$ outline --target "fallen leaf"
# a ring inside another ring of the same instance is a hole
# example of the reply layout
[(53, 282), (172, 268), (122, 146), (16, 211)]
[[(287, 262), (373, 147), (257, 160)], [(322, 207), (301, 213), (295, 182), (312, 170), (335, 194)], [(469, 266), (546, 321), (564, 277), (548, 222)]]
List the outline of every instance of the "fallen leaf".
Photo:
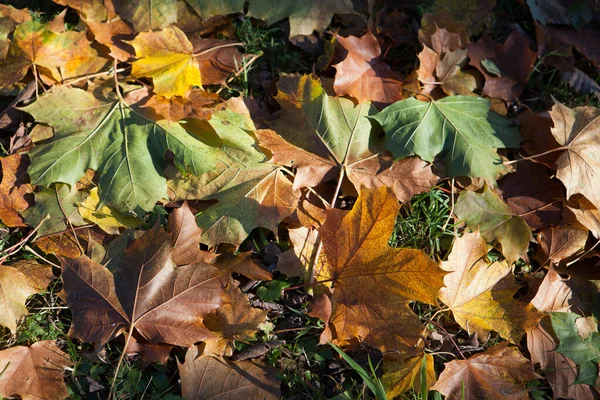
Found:
[(342, 47), (348, 51), (346, 58), (338, 64), (332, 65), (336, 70), (334, 89), (337, 95), (347, 95), (356, 99), (360, 103), (371, 100), (376, 104), (383, 106), (393, 103), (398, 100), (402, 99), (402, 89), (400, 77), (391, 70), (390, 66), (381, 60), (381, 49), (374, 35), (369, 31), (360, 38), (352, 36), (345, 38), (336, 34), (335, 37)]
[(53, 340), (34, 342), (30, 347), (20, 346), (11, 347), (0, 352), (0, 368), (3, 372), (0, 378), (0, 396), (9, 397), (17, 395), (24, 400), (35, 400), (39, 399), (52, 400), (62, 400), (68, 396), (68, 391), (63, 379), (65, 368), (70, 367), (74, 364), (66, 353), (60, 350)]
[[(316, 255), (317, 240), (319, 235), (316, 229), (302, 226), (288, 229), (289, 238), (293, 248), (277, 256), (277, 270), (289, 277), (298, 276), (303, 276), (314, 263), (314, 258)], [(314, 264), (316, 269), (324, 262), (320, 260), (318, 265)]]
[(388, 398), (392, 399), (401, 395), (411, 389), (416, 393), (421, 393), (421, 371), (424, 360), (425, 366), (426, 387), (428, 391), (436, 380), (436, 376), (434, 368), (434, 358), (429, 353), (417, 356), (400, 359), (395, 356), (384, 355), (382, 366), (382, 374), (381, 381), (384, 386)]
[(166, 27), (177, 22), (177, 0), (129, 0), (122, 3), (117, 13), (125, 20), (131, 23), (135, 32), (151, 31), (168, 28)]
[(583, 195), (598, 208), (600, 204), (600, 193), (592, 189), (600, 184), (600, 144), (597, 139), (600, 122), (600, 111), (592, 107), (579, 107), (571, 109), (556, 101), (550, 112), (554, 125), (552, 132), (553, 136), (565, 151), (560, 156), (556, 162), (557, 168), (557, 176), (564, 184), (567, 189), (567, 200), (574, 194), (579, 193)]
[(332, 299), (333, 309), (330, 324), (335, 344), (345, 345), (357, 339), (382, 350), (410, 351), (416, 344), (423, 329), (417, 317), (408, 307), (408, 301), (416, 300), (435, 305), (438, 290), (442, 284), (443, 273), (421, 250), (392, 248), (387, 245), (399, 210), (397, 200), (390, 188), (383, 187), (372, 190), (362, 190), (351, 212), (333, 209), (327, 211), (327, 218), (320, 231), (327, 266), (315, 276), (317, 280), (330, 280), (334, 288)]
[[(555, 170), (556, 161), (559, 157), (561, 153), (549, 151), (560, 147), (552, 134), (551, 129), (553, 123), (549, 113), (535, 114), (529, 111), (525, 111), (518, 116), (519, 123), (521, 128), (522, 144), (522, 148), (527, 156), (536, 156), (535, 161)], [(544, 155), (537, 157), (537, 155), (544, 153)]]
[(551, 265), (535, 296), (530, 302), (540, 311), (545, 312), (567, 312), (572, 305), (577, 305), (579, 301), (570, 286), (571, 284), (570, 280), (561, 277)]
[[(74, 9), (80, 14), (83, 19), (94, 21), (105, 21), (113, 18), (109, 18), (109, 11), (105, 5), (105, 0), (52, 0), (56, 3), (61, 5), (70, 7)], [(114, 17), (112, 14), (110, 17)]]
[(513, 211), (486, 185), (482, 193), (478, 193), (465, 190), (460, 194), (455, 206), (454, 212), (458, 219), (465, 222), (471, 229), (480, 231), (483, 238), (488, 242), (501, 243), (502, 251), (510, 266), (520, 258), (528, 261), (527, 250), (530, 242), (533, 238), (531, 230), (523, 218), (514, 215)]
[(150, 108), (159, 115), (171, 121), (179, 121), (183, 119), (190, 118), (204, 120), (209, 120), (212, 113), (211, 106), (215, 106), (219, 98), (217, 94), (206, 91), (202, 89), (193, 89), (188, 92), (186, 99), (178, 96), (167, 98), (154, 95), (149, 96), (141, 101), (139, 105), (145, 108)]
[(519, 147), (519, 135), (510, 127), (507, 120), (494, 113), (489, 111), (489, 102), (485, 99), (466, 96), (450, 96), (438, 101), (424, 102), (411, 98), (394, 103), (381, 112), (370, 118), (378, 122), (384, 129), (386, 136), (386, 148), (390, 150), (396, 160), (412, 155), (417, 155), (425, 161), (431, 162), (441, 153), (446, 165), (446, 172), (450, 177), (458, 176), (481, 177), (490, 182), (495, 182), (497, 175), (506, 169), (494, 148)]
[(169, 217), (167, 230), (171, 235), (171, 244), (173, 247), (172, 255), (173, 261), (177, 266), (181, 266), (194, 263), (199, 260), (204, 260), (208, 262), (206, 252), (202, 251), (199, 246), (202, 232), (196, 223), (194, 215), (185, 201), (181, 206), (173, 211)]
[(107, 206), (98, 207), (100, 200), (98, 194), (98, 188), (96, 187), (91, 189), (88, 196), (78, 207), (78, 211), (82, 218), (97, 225), (107, 233), (117, 235), (120, 233), (118, 228), (134, 228), (138, 226), (141, 221), (134, 217), (124, 215), (117, 210)]
[(204, 19), (217, 15), (224, 15), (243, 12), (245, 0), (222, 0), (217, 2), (201, 0), (185, 0), (188, 5), (201, 17)]
[(132, 63), (132, 77), (151, 77), (154, 85), (153, 91), (158, 95), (166, 97), (180, 96), (185, 97), (189, 89), (193, 86), (201, 86), (201, 76), (198, 63), (195, 58), (192, 44), (180, 29), (173, 25), (160, 31), (152, 32), (145, 32), (138, 34), (134, 40), (129, 43), (134, 47), (137, 60)]
[(444, 29), (452, 33), (458, 34), (463, 45), (470, 43), (470, 35), (467, 31), (467, 24), (453, 18), (447, 9), (441, 8), (434, 13), (428, 12), (424, 14), (421, 20), (421, 28), (418, 33), (419, 41), (425, 46), (433, 49), (432, 36), (440, 29)]
[(491, 330), (498, 332), (502, 337), (518, 344), (526, 329), (536, 324), (541, 316), (532, 305), (515, 300), (513, 297), (519, 288), (511, 274), (511, 267), (504, 261), (489, 262), (486, 258), (488, 247), (477, 231), (473, 232), (456, 239), (448, 260), (440, 263), (441, 270), (451, 272), (444, 277), (444, 287), (440, 290), (439, 297), (452, 311), (455, 319), (460, 326), (469, 331), (476, 331), (479, 338), (486, 338)]
[(207, 315), (204, 319), (204, 324), (216, 338), (205, 341), (205, 348), (203, 353), (203, 357), (208, 355), (221, 356), (231, 356), (235, 348), (235, 340), (246, 341), (253, 338), (255, 333), (259, 331), (259, 326), (266, 321), (268, 312), (251, 307), (247, 296), (241, 292), (241, 290), (230, 282), (228, 287), (223, 294), (222, 305), (212, 313)]
[[(26, 301), (28, 297), (45, 289), (53, 278), (52, 267), (38, 264), (34, 261), (26, 260), (22, 260), (11, 266), (0, 265), (0, 326), (6, 327), (14, 334), (17, 329), (17, 323), (21, 318), (29, 313), (25, 305)], [(8, 393), (0, 391), (3, 395), (17, 394), (15, 393)]]
[(177, 123), (165, 121), (156, 122), (149, 119), (135, 107), (115, 99), (100, 99), (88, 92), (74, 88), (56, 87), (51, 93), (41, 97), (36, 102), (22, 109), (34, 116), (36, 121), (46, 123), (54, 127), (54, 136), (44, 144), (36, 145), (29, 153), (32, 164), (28, 171), (33, 184), (47, 186), (55, 182), (65, 182), (73, 187), (89, 168), (95, 170), (100, 176), (98, 184), (100, 204), (114, 207), (120, 211), (143, 215), (145, 211), (151, 210), (159, 199), (167, 197), (166, 183), (161, 166), (168, 149), (174, 154), (174, 163), (179, 169), (188, 173), (197, 174), (213, 170), (215, 165), (214, 150), (186, 131)]
[(593, 94), (596, 98), (600, 100), (600, 85), (593, 79), (587, 74), (575, 67), (572, 71), (561, 71), (561, 77), (563, 81), (568, 83), (572, 88), (582, 94)]
[(502, 399), (525, 400), (529, 399), (529, 389), (526, 382), (541, 378), (534, 372), (533, 367), (529, 360), (522, 356), (517, 347), (508, 347), (508, 342), (503, 342), (482, 353), (477, 354), (466, 360), (454, 360), (445, 364), (445, 369), (432, 389), (441, 392), (448, 400), (481, 398), (492, 399)]
[(152, 229), (129, 245), (120, 259), (114, 260), (110, 270), (84, 255), (74, 259), (61, 259), (62, 275), (67, 302), (73, 314), (72, 324), (69, 335), (83, 341), (105, 343), (125, 330), (131, 333), (136, 332), (151, 344), (162, 343), (190, 347), (194, 343), (212, 337), (202, 322), (203, 317), (221, 305), (221, 293), (227, 282), (227, 272), (201, 261), (178, 268), (173, 262), (171, 238), (158, 224)]
[[(516, 101), (523, 90), (536, 61), (536, 53), (530, 50), (529, 41), (525, 34), (517, 30), (513, 30), (502, 46), (490, 38), (485, 36), (475, 43), (468, 46), (469, 63), (480, 71), (485, 76), (485, 83), (482, 94), (491, 97), (499, 98), (509, 101)], [(485, 66), (484, 61), (491, 61), (500, 72), (500, 76), (491, 73)]]
[(365, 116), (374, 115), (375, 109), (370, 103), (362, 103), (357, 106), (350, 100), (327, 95), (319, 80), (309, 75), (282, 77), (278, 85), (279, 92), (277, 99), (283, 109), (281, 117), (269, 123), (275, 131), (261, 130), (257, 135), (260, 145), (270, 150), (273, 155), (271, 161), (277, 164), (295, 168), (294, 188), (312, 187), (338, 176), (344, 171), (358, 191), (362, 185), (371, 188), (387, 185), (393, 187), (397, 197), (403, 201), (408, 201), (412, 195), (430, 189), (438, 180), (428, 164), (417, 159), (401, 162), (393, 162), (376, 137), (372, 138), (371, 125)]
[(2, 178), (0, 184), (0, 219), (5, 226), (10, 227), (21, 227), (26, 226), (24, 222), (23, 218), (20, 214), (29, 207), (29, 203), (26, 198), (27, 194), (32, 193), (33, 189), (27, 182), (25, 174), (28, 164), (26, 157), (18, 154), (14, 154), (4, 157), (0, 157)]
[(289, 18), (290, 28), (290, 38), (300, 35), (311, 35), (313, 31), (322, 32), (329, 25), (334, 14), (354, 14), (353, 5), (351, 0), (308, 0), (299, 2), (295, 0), (282, 0), (275, 8), (270, 0), (254, 0), (250, 2), (247, 15), (255, 18), (264, 20), (270, 25), (283, 19)]
[(217, 167), (202, 175), (183, 178), (178, 177), (170, 182), (170, 187), (174, 193), (174, 198), (178, 200), (191, 199), (219, 201), (202, 212), (196, 221), (203, 232), (201, 242), (213, 246), (223, 243), (241, 244), (255, 227), (263, 227), (276, 232), (279, 223), (293, 212), (297, 204), (298, 192), (292, 189), (292, 184), (279, 168), (267, 162), (264, 154), (257, 149), (255, 141), (248, 133), (254, 130), (254, 125), (242, 115), (231, 111), (223, 111), (213, 114), (210, 123), (220, 137), (223, 143), (217, 155)]
[(200, 400), (217, 399), (228, 400), (251, 399), (278, 400), (281, 396), (276, 370), (271, 367), (247, 361), (234, 363), (225, 359), (208, 356), (198, 358), (198, 350), (195, 346), (187, 350), (184, 364), (178, 363), (183, 398)]
[[(119, 61), (123, 62), (129, 60), (135, 53), (134, 48), (126, 42), (134, 39), (134, 33), (132, 28), (124, 21), (120, 19), (116, 19), (104, 22), (99, 22), (85, 19), (85, 23), (93, 34), (96, 41), (110, 49), (110, 56)], [(87, 3), (87, 1), (82, 1), (82, 3)]]

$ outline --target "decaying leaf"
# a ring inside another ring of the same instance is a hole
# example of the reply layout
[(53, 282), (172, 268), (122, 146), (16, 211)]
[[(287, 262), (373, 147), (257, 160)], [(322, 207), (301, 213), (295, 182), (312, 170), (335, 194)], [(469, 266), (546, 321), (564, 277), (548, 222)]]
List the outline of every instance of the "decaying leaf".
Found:
[(1, 167), (0, 198), (0, 219), (5, 226), (12, 227), (26, 226), (20, 213), (24, 211), (30, 206), (25, 196), (33, 191), (32, 187), (26, 181), (25, 176), (25, 172), (28, 163), (25, 157), (17, 154), (12, 155), (0, 158)]
[(331, 280), (334, 288), (332, 300), (333, 310), (330, 322), (334, 342), (344, 345), (357, 339), (380, 349), (409, 351), (418, 341), (422, 328), (418, 319), (407, 306), (411, 299), (435, 305), (438, 290), (442, 284), (443, 272), (420, 250), (390, 248), (387, 243), (393, 228), (399, 209), (397, 200), (390, 188), (383, 187), (372, 190), (363, 189), (351, 212), (334, 209), (327, 211), (327, 218), (320, 232), (323, 243), (323, 251), (327, 260), (327, 267), (317, 275), (317, 280)]
[(425, 369), (426, 383), (425, 387), (429, 390), (436, 380), (433, 357), (428, 354), (415, 356), (402, 359), (392, 356), (385, 357), (382, 364), (383, 374), (381, 379), (386, 391), (387, 396), (392, 399), (412, 389), (417, 393), (421, 392), (421, 369), (425, 361)]
[(532, 305), (515, 300), (513, 296), (519, 288), (511, 274), (511, 267), (504, 261), (489, 262), (486, 258), (488, 250), (486, 243), (480, 236), (478, 232), (466, 233), (461, 237), (456, 239), (448, 260), (441, 262), (440, 266), (443, 270), (451, 272), (444, 277), (444, 287), (440, 291), (439, 298), (452, 310), (455, 320), (465, 329), (476, 332), (480, 338), (485, 338), (492, 329), (497, 332), (503, 337), (517, 344), (527, 329), (535, 324), (541, 316)]
[(275, 400), (280, 399), (281, 395), (276, 371), (271, 367), (247, 361), (233, 363), (225, 359), (208, 356), (198, 357), (198, 350), (195, 346), (187, 350), (184, 364), (178, 363), (179, 373), (181, 378), (182, 394), (184, 398), (201, 400), (216, 399), (228, 400), (253, 399)]
[(130, 0), (123, 2), (118, 11), (119, 15), (124, 19), (131, 23), (136, 32), (151, 31), (166, 28), (177, 21), (177, 8), (176, 6), (177, 0)]
[(530, 228), (522, 218), (515, 215), (512, 211), (487, 185), (481, 194), (465, 190), (459, 196), (454, 211), (459, 220), (464, 221), (470, 228), (479, 230), (486, 241), (501, 243), (502, 251), (510, 266), (520, 258), (527, 260), (527, 250), (530, 242), (533, 238)]
[(567, 208), (574, 214), (578, 222), (587, 228), (593, 234), (595, 238), (600, 239), (600, 211), (587, 199), (583, 196), (576, 194), (566, 203)]
[(477, 34), (481, 32), (485, 26), (490, 26), (493, 20), (492, 12), (496, 4), (496, 0), (470, 0), (466, 1), (460, 0), (436, 0), (431, 8), (434, 13), (443, 12), (448, 12), (451, 18), (457, 21), (464, 23), (471, 34)]
[(426, 161), (432, 162), (439, 153), (445, 161), (447, 175), (455, 176), (481, 177), (490, 182), (495, 182), (497, 175), (505, 169), (499, 156), (494, 149), (519, 146), (518, 134), (509, 126), (508, 121), (493, 112), (489, 112), (489, 101), (482, 98), (463, 96), (449, 96), (438, 101), (424, 102), (411, 98), (394, 103), (371, 118), (381, 124), (386, 133), (386, 147), (393, 153), (395, 160), (412, 155), (417, 155)]
[(374, 35), (369, 31), (360, 38), (352, 36), (345, 38), (336, 34), (336, 39), (349, 53), (341, 63), (333, 65), (336, 70), (334, 89), (337, 95), (348, 95), (356, 99), (360, 103), (371, 100), (375, 103), (384, 106), (402, 99), (402, 90), (400, 77), (392, 71), (388, 64), (380, 59), (381, 49)]
[(70, 367), (74, 364), (66, 353), (65, 353), (51, 340), (35, 342), (30, 347), (16, 346), (0, 351), (0, 389), (0, 396), (7, 397), (18, 395), (24, 400), (36, 400), (40, 399), (53, 400), (61, 400), (67, 397), (68, 391), (63, 379), (65, 368)]
[[(50, 266), (41, 265), (31, 260), (22, 260), (11, 266), (0, 265), (0, 325), (8, 328), (12, 333), (16, 332), (18, 320), (29, 313), (25, 305), (25, 303), (28, 297), (45, 289), (54, 277)], [(17, 394), (15, 393), (8, 393), (0, 391), (3, 395)]]
[(73, 313), (72, 325), (69, 334), (84, 341), (105, 343), (125, 330), (129, 332), (135, 331), (151, 344), (163, 343), (190, 347), (194, 343), (212, 337), (202, 322), (203, 317), (221, 305), (221, 291), (226, 286), (228, 272), (201, 261), (179, 267), (173, 263), (171, 236), (157, 225), (129, 245), (120, 259), (112, 262), (111, 271), (86, 256), (70, 259), (62, 259), (62, 277), (66, 294), (66, 300)]
[(508, 347), (508, 342), (503, 342), (486, 351), (475, 355), (466, 360), (455, 360), (448, 363), (432, 389), (440, 392), (449, 400), (486, 398), (499, 400), (508, 398), (516, 400), (529, 400), (529, 390), (526, 382), (541, 378), (533, 371), (533, 365), (519, 351), (516, 347)]
[(538, 235), (537, 240), (540, 244), (544, 259), (543, 264), (549, 261), (552, 263), (557, 264), (563, 260), (572, 256), (583, 250), (587, 241), (588, 235), (588, 230), (579, 224), (575, 224), (542, 229)]

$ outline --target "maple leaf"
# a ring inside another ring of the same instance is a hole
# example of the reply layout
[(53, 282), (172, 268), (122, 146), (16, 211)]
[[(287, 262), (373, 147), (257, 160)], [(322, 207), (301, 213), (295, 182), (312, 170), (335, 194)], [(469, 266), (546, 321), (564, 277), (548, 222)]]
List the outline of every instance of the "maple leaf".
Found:
[(442, 270), (451, 272), (444, 277), (444, 288), (440, 289), (439, 297), (452, 311), (455, 319), (460, 326), (471, 331), (476, 331), (481, 338), (485, 338), (491, 330), (498, 332), (501, 336), (517, 344), (527, 328), (535, 324), (541, 316), (532, 305), (513, 300), (514, 295), (519, 288), (511, 274), (511, 267), (505, 261), (487, 262), (486, 257), (488, 250), (486, 243), (480, 236), (478, 232), (465, 233), (462, 237), (456, 239), (448, 260), (440, 263)]
[(119, 228), (135, 228), (140, 224), (140, 220), (134, 217), (124, 215), (117, 210), (106, 206), (98, 207), (100, 201), (97, 187), (91, 189), (88, 196), (78, 207), (78, 211), (82, 218), (97, 225), (103, 230), (109, 234), (119, 235)]
[(46, 123), (54, 127), (54, 136), (48, 141), (33, 148), (29, 153), (32, 163), (28, 171), (34, 184), (48, 186), (55, 182), (65, 182), (73, 187), (89, 168), (99, 172), (99, 187), (100, 205), (113, 206), (119, 210), (140, 214), (151, 209), (157, 200), (167, 197), (165, 180), (160, 169), (167, 150), (173, 151), (175, 165), (183, 171), (198, 174), (214, 169), (214, 150), (184, 130), (179, 124), (166, 121), (155, 122), (147, 118), (135, 107), (118, 100), (96, 98), (93, 94), (74, 88), (57, 87), (53, 91), (23, 109), (34, 116), (36, 121)]
[(176, 265), (180, 266), (190, 264), (199, 260), (209, 261), (206, 256), (205, 252), (201, 251), (199, 247), (200, 239), (202, 232), (196, 224), (194, 215), (185, 201), (180, 208), (175, 209), (171, 214), (168, 223), (167, 230), (171, 235), (171, 243), (173, 247), (172, 258)]
[(43, 266), (31, 260), (17, 262), (14, 266), (8, 266), (0, 265), (0, 325), (8, 328), (12, 333), (16, 332), (18, 320), (29, 313), (25, 305), (25, 303), (28, 297), (45, 289), (54, 277), (50, 266)]
[(335, 38), (348, 53), (344, 60), (332, 66), (337, 70), (333, 87), (337, 95), (348, 95), (355, 98), (360, 103), (370, 100), (382, 106), (390, 104), (403, 98), (400, 77), (395, 74), (388, 65), (380, 59), (381, 49), (374, 35), (369, 31), (360, 38), (352, 36), (345, 38), (336, 34)]
[(492, 12), (496, 4), (496, 0), (436, 0), (431, 9), (434, 14), (443, 11), (449, 13), (450, 18), (465, 24), (472, 35), (480, 33), (486, 26), (490, 26), (493, 21)]
[(85, 23), (93, 34), (96, 41), (110, 49), (110, 56), (119, 61), (126, 61), (131, 58), (135, 51), (133, 47), (125, 41), (134, 39), (134, 33), (131, 27), (124, 21), (120, 19), (115, 19), (105, 22), (99, 22), (85, 19)]
[(172, 247), (169, 235), (159, 225), (155, 227), (130, 244), (119, 259), (112, 261), (110, 270), (86, 256), (70, 259), (62, 259), (62, 277), (66, 294), (66, 300), (73, 314), (72, 326), (69, 334), (84, 341), (105, 343), (125, 329), (131, 334), (135, 332), (152, 344), (163, 343), (190, 347), (195, 342), (207, 339), (211, 336), (202, 322), (203, 317), (220, 306), (222, 289), (227, 283), (228, 272), (200, 261), (185, 266), (177, 267), (172, 260)]
[(79, 213), (77, 205), (83, 201), (86, 193), (77, 191), (74, 187), (72, 188), (65, 184), (55, 184), (50, 187), (41, 190), (35, 194), (35, 205), (26, 210), (23, 214), (26, 222), (31, 226), (37, 226), (42, 223), (37, 232), (38, 237), (50, 235), (68, 230), (75, 226), (80, 226), (85, 224), (85, 222)]
[(0, 220), (8, 227), (20, 227), (25, 226), (22, 216), (18, 213), (25, 211), (30, 205), (25, 196), (33, 190), (31, 185), (27, 184), (25, 178), (25, 172), (28, 163), (25, 157), (17, 154), (4, 157), (0, 157), (1, 170), (2, 176), (0, 184)]
[(433, 13), (428, 12), (424, 14), (421, 20), (421, 27), (418, 33), (419, 41), (426, 47), (433, 48), (432, 36), (440, 29), (444, 29), (449, 32), (458, 34), (462, 44), (466, 44), (470, 43), (470, 35), (467, 31), (467, 25), (451, 16), (447, 9), (440, 9)]
[(334, 14), (354, 14), (353, 5), (351, 0), (307, 0), (303, 1), (289, 0), (281, 0), (275, 8), (270, 0), (253, 0), (249, 2), (248, 12), (247, 16), (265, 20), (269, 25), (289, 17), (290, 29), (290, 38), (300, 35), (311, 35), (315, 30), (321, 32), (329, 25)]
[(514, 215), (512, 211), (489, 187), (485, 186), (482, 193), (478, 193), (465, 190), (460, 194), (455, 207), (454, 212), (458, 219), (465, 222), (470, 228), (479, 230), (486, 241), (500, 243), (502, 247), (502, 253), (506, 258), (510, 266), (520, 258), (528, 260), (527, 251), (530, 242), (533, 238), (530, 228), (522, 218)]
[(393, 162), (383, 147), (371, 133), (371, 125), (365, 116), (373, 115), (376, 110), (370, 103), (362, 103), (356, 106), (349, 99), (328, 96), (318, 80), (310, 75), (282, 77), (278, 85), (279, 93), (277, 99), (283, 110), (280, 118), (269, 123), (275, 131), (261, 131), (256, 134), (261, 146), (269, 149), (273, 155), (271, 162), (278, 164), (296, 168), (294, 188), (311, 187), (339, 175), (342, 169), (359, 191), (362, 185), (371, 188), (386, 185), (393, 187), (398, 198), (403, 201), (408, 201), (412, 195), (429, 189), (438, 179), (431, 171), (431, 167), (417, 159), (401, 162)]
[(433, 385), (436, 380), (434, 365), (434, 358), (428, 354), (421, 355), (399, 359), (395, 356), (385, 355), (382, 364), (382, 374), (381, 381), (385, 388), (388, 398), (392, 399), (412, 389), (417, 393), (421, 391), (421, 382), (423, 363), (425, 366), (425, 378), (427, 391)]
[(218, 200), (218, 202), (202, 212), (197, 218), (197, 222), (203, 233), (201, 241), (212, 246), (223, 243), (241, 244), (248, 236), (252, 229), (260, 226), (276, 232), (279, 223), (293, 212), (297, 204), (298, 192), (292, 189), (292, 184), (278, 167), (267, 162), (264, 154), (257, 149), (255, 141), (248, 133), (254, 131), (254, 126), (249, 117), (230, 111), (221, 111), (214, 114), (209, 122), (223, 141), (217, 156), (217, 164), (213, 171), (197, 176), (184, 178), (178, 177), (169, 183), (176, 199)]
[(118, 14), (125, 20), (131, 23), (135, 32), (149, 31), (167, 28), (168, 26), (177, 22), (177, 0), (129, 0), (123, 3), (118, 10)]
[(574, 195), (566, 204), (567, 208), (574, 214), (578, 222), (587, 228), (593, 234), (595, 238), (600, 239), (600, 212), (591, 202), (581, 195)]
[(314, 258), (316, 254), (316, 249), (318, 238), (318, 230), (302, 226), (288, 229), (289, 239), (294, 248), (288, 250), (277, 256), (277, 270), (289, 277), (296, 276), (302, 276), (312, 265), (316, 269), (321, 268), (322, 263), (321, 256), (317, 266), (314, 262)]
[(52, 340), (34, 342), (30, 347), (16, 346), (0, 351), (0, 370), (4, 371), (0, 377), (0, 396), (6, 397), (19, 396), (24, 400), (44, 399), (49, 400), (62, 400), (68, 396), (68, 390), (62, 378), (66, 367), (70, 367), (74, 364), (66, 353), (61, 350)]
[(600, 159), (599, 155), (600, 145), (597, 140), (598, 130), (600, 126), (600, 110), (592, 107), (578, 107), (572, 110), (555, 100), (555, 104), (550, 112), (554, 125), (551, 130), (554, 137), (564, 151), (556, 161), (557, 171), (556, 175), (563, 183), (567, 190), (567, 200), (573, 195), (579, 193), (586, 197), (596, 208), (600, 208), (600, 193), (592, 188), (600, 186)]
[(374, 190), (362, 190), (351, 212), (333, 209), (327, 211), (327, 218), (320, 231), (328, 267), (318, 273), (318, 280), (331, 280), (334, 287), (332, 300), (333, 308), (330, 325), (336, 344), (344, 345), (357, 338), (374, 347), (390, 350), (408, 350), (416, 344), (422, 329), (419, 320), (408, 307), (408, 302), (414, 300), (435, 304), (438, 289), (442, 286), (443, 272), (421, 250), (389, 248), (388, 243), (399, 209), (398, 201), (389, 188), (382, 187)]
[(529, 390), (526, 382), (540, 378), (534, 371), (532, 365), (529, 360), (522, 356), (517, 347), (508, 347), (508, 342), (503, 342), (482, 353), (477, 354), (466, 360), (454, 360), (445, 364), (445, 369), (432, 389), (441, 392), (448, 400), (485, 398), (489, 399), (504, 399), (508, 397), (515, 400), (524, 400), (529, 399)]
[(202, 83), (206, 85), (217, 84), (226, 84), (226, 81), (230, 74), (241, 69), (245, 63), (244, 58), (249, 56), (241, 54), (237, 48), (238, 42), (196, 37), (190, 39), (193, 46), (194, 56), (199, 66), (202, 78)]
[(199, 357), (197, 346), (187, 350), (184, 364), (178, 364), (183, 398), (200, 400), (217, 399), (228, 400), (251, 399), (276, 400), (281, 399), (280, 385), (277, 379), (277, 370), (271, 367), (248, 361), (234, 363), (225, 359), (208, 356)]
[(114, 18), (114, 10), (109, 11), (104, 0), (53, 0), (55, 3), (73, 8), (80, 14), (83, 19), (94, 21), (99, 21), (99, 22)]
[(255, 333), (259, 330), (259, 326), (266, 321), (268, 311), (261, 310), (251, 307), (247, 296), (243, 294), (239, 288), (235, 286), (230, 282), (228, 287), (223, 294), (223, 304), (216, 310), (204, 318), (204, 324), (216, 338), (205, 341), (205, 347), (202, 355), (231, 356), (233, 353), (235, 340), (246, 341), (253, 338)]
[(215, 105), (220, 97), (216, 94), (201, 89), (193, 90), (189, 91), (186, 99), (179, 96), (168, 98), (152, 95), (142, 98), (139, 104), (139, 107), (150, 108), (159, 115), (171, 121), (179, 121), (183, 119), (192, 119), (209, 120), (212, 113), (211, 107)]
[(480, 177), (495, 183), (496, 176), (505, 169), (500, 158), (493, 148), (519, 147), (519, 134), (510, 127), (508, 121), (489, 111), (489, 101), (481, 98), (462, 96), (449, 96), (438, 101), (424, 102), (412, 98), (396, 102), (371, 118), (379, 123), (386, 132), (386, 146), (392, 153), (395, 159), (404, 158), (411, 155), (417, 155), (424, 160), (432, 162), (437, 155), (441, 154), (446, 163), (446, 171), (449, 176), (459, 176)]
[(193, 46), (182, 31), (173, 25), (163, 30), (155, 32), (145, 32), (138, 34), (134, 40), (129, 42), (135, 49), (137, 60), (132, 63), (132, 77), (150, 77), (153, 81), (155, 94), (166, 97), (179, 96), (184, 97), (191, 86), (201, 86), (201, 77), (198, 63), (193, 54)]
[[(486, 96), (499, 98), (509, 101), (514, 101), (519, 97), (523, 90), (536, 61), (536, 53), (529, 49), (529, 41), (526, 35), (520, 31), (513, 30), (503, 46), (486, 36), (468, 47), (469, 63), (480, 71), (485, 76), (485, 83), (482, 94)], [(486, 66), (492, 63), (498, 71), (490, 71)]]

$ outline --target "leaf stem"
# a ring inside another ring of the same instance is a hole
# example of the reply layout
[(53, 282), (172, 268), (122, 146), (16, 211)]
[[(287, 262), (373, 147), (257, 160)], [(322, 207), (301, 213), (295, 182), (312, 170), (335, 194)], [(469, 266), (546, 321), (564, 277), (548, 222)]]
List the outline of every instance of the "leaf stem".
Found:
[(121, 367), (123, 360), (131, 339), (134, 328), (133, 323), (129, 328), (127, 337), (121, 354), (116, 367), (111, 385), (109, 393), (108, 400), (114, 399), (114, 394), (118, 373)]
[(564, 150), (568, 149), (568, 146), (562, 146), (557, 148), (540, 153), (535, 155), (523, 157), (519, 159), (504, 162), (503, 165), (511, 165), (521, 161), (532, 160), (539, 157), (555, 152)]
[(237, 43), (229, 43), (203, 50), (192, 54), (192, 57), (196, 57), (209, 53), (209, 52), (223, 48), (239, 46), (243, 46), (243, 43), (239, 42), (235, 42)]
[(74, 77), (64, 80), (60, 83), (64, 85), (70, 85), (93, 78), (101, 76), (108, 75), (112, 74), (114, 72), (115, 74), (120, 73), (126, 71), (126, 68), (120, 68), (118, 69), (113, 70), (115, 71), (107, 70), (109, 71), (104, 71), (92, 74), (89, 74), (77, 77)]

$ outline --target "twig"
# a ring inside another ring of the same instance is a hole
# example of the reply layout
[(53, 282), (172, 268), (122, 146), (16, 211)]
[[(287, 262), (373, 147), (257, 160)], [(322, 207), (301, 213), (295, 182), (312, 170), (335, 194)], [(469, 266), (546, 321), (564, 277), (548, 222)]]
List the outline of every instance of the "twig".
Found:
[(235, 42), (237, 43), (230, 43), (217, 46), (204, 50), (198, 52), (193, 54), (192, 57), (196, 57), (209, 53), (209, 52), (223, 48), (238, 46), (243, 46), (243, 43), (239, 42)]
[(522, 158), (510, 161), (507, 161), (503, 162), (503, 165), (511, 165), (521, 161), (532, 160), (539, 157), (555, 152), (564, 150), (568, 149), (568, 146), (562, 146), (557, 148), (550, 150), (531, 156), (522, 157)]
[(566, 266), (568, 267), (575, 263), (579, 261), (588, 254), (595, 248), (600, 244), (600, 240), (598, 240), (593, 246), (576, 259), (568, 263), (567, 264)]
[(447, 337), (452, 343), (455, 347), (460, 355), (465, 361), (466, 359), (466, 358), (457, 344), (452, 337), (442, 325), (435, 321), (431, 320), (431, 324), (432, 323), (435, 325), (445, 333), (446, 333)]
[(35, 233), (39, 230), (42, 225), (46, 220), (50, 219), (50, 215), (48, 213), (29, 234), (17, 242), (17, 243), (1, 252), (6, 254), (0, 259), (0, 265), (2, 265), (7, 258), (14, 254), (18, 252)]
[(61, 269), (61, 265), (59, 265), (53, 262), (42, 256), (35, 251), (29, 246), (26, 243), (23, 248), (26, 249), (24, 250), (33, 254), (44, 261), (45, 262), (60, 269)]
[(81, 81), (84, 81), (93, 78), (106, 75), (110, 75), (114, 72), (115, 74), (120, 73), (126, 71), (126, 68), (121, 68), (113, 71), (112, 70), (104, 71), (92, 74), (89, 74), (77, 77), (73, 77), (62, 81), (61, 84), (66, 85), (72, 85)]
[(133, 323), (129, 328), (127, 337), (121, 354), (116, 367), (110, 389), (109, 393), (108, 400), (114, 399), (114, 394), (117, 377), (124, 358), (126, 352), (130, 342), (134, 328)]

